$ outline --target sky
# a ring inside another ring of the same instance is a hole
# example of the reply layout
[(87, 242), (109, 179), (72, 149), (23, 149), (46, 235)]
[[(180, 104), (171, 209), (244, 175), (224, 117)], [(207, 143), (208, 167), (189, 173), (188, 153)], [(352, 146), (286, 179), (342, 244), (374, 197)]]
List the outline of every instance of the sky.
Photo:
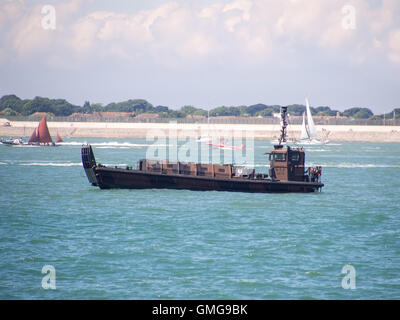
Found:
[(81, 106), (86, 101), (104, 104), (139, 98), (147, 100), (155, 106), (162, 105), (177, 109), (187, 104), (207, 109), (219, 106), (263, 104), (272, 105), (304, 104), (305, 97), (309, 98), (311, 106), (329, 106), (340, 111), (352, 107), (368, 107), (376, 114), (390, 111), (400, 106), (400, 0), (193, 0), (179, 1), (150, 0), (46, 0), (0, 0), (0, 95), (15, 94), (23, 99), (38, 96), (64, 99)]

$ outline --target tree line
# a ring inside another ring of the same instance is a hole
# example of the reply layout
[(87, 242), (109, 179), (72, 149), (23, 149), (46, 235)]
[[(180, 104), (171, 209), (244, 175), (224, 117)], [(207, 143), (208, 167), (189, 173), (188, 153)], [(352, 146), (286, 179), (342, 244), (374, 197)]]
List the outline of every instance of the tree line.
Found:
[[(21, 99), (15, 95), (4, 95), (0, 100), (0, 113), (4, 116), (28, 116), (38, 112), (42, 112), (49, 113), (55, 116), (69, 116), (75, 113), (82, 114), (91, 114), (97, 112), (125, 112), (130, 113), (134, 116), (144, 113), (158, 114), (160, 118), (184, 118), (188, 116), (200, 116), (207, 117), (208, 115), (212, 117), (221, 116), (256, 117), (268, 117), (280, 112), (280, 105), (272, 105), (258, 104), (247, 106), (222, 106), (207, 110), (207, 108), (198, 108), (187, 105), (175, 110), (167, 106), (155, 106), (143, 99), (132, 99), (117, 103), (113, 102), (106, 105), (85, 101), (82, 106), (75, 105), (70, 103), (64, 99), (51, 99), (43, 97), (36, 97), (33, 99)], [(392, 112), (380, 115), (375, 115), (369, 108), (349, 108), (342, 112), (334, 110), (327, 106), (310, 107), (312, 115), (325, 116), (334, 116), (338, 115), (360, 119), (373, 119), (394, 118), (392, 117), (400, 118), (400, 108), (396, 108)], [(305, 106), (300, 104), (287, 105), (289, 114), (293, 116), (301, 116), (305, 110)]]

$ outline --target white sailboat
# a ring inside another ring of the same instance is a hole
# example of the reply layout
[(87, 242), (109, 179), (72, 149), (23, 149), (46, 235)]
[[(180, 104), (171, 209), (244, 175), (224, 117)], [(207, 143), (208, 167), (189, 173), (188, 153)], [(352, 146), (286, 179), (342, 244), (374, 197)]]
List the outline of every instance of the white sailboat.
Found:
[(318, 134), (313, 120), (310, 108), (308, 99), (306, 97), (306, 107), (307, 119), (307, 123), (306, 125), (306, 120), (305, 113), (303, 113), (303, 119), (301, 131), (300, 140), (296, 142), (298, 143), (296, 144), (308, 145), (319, 144), (323, 144), (327, 143), (327, 141), (323, 141), (316, 139), (318, 138)]

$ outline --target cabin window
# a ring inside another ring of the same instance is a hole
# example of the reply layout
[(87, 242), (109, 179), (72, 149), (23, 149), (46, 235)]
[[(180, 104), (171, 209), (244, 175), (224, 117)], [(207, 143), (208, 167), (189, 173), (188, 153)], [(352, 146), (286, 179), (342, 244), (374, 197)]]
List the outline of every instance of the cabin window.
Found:
[(225, 169), (218, 169), (219, 172), (224, 173), (225, 173)]
[(169, 164), (168, 163), (167, 168), (173, 168), (173, 164)]
[(300, 159), (300, 154), (298, 152), (294, 152), (290, 154), (290, 161), (294, 163), (298, 163)]
[(269, 160), (282, 161), (286, 161), (286, 154), (282, 153), (272, 153), (269, 158), (271, 159)]

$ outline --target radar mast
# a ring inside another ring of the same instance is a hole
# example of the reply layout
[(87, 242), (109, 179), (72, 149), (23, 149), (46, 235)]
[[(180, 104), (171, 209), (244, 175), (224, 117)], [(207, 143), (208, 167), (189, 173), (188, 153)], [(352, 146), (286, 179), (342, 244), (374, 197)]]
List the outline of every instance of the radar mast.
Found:
[(287, 131), (287, 124), (288, 126), (287, 117), (287, 107), (281, 107), (281, 135), (279, 139), (279, 146), (281, 146), (283, 141), (285, 144), (287, 141), (287, 135), (286, 137)]

